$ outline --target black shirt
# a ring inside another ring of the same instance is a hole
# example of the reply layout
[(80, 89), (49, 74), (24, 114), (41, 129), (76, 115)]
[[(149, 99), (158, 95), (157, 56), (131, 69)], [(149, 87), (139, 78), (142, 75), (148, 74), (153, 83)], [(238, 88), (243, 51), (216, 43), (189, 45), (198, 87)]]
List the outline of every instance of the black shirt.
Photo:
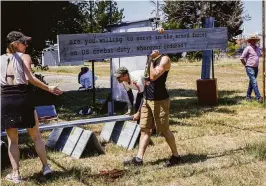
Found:
[[(149, 82), (145, 84), (144, 91), (144, 98), (148, 100), (163, 100), (169, 98), (169, 95), (167, 91), (165, 83), (167, 78), (168, 74), (169, 71), (165, 71), (161, 76), (154, 81), (148, 80)], [(162, 55), (158, 58), (152, 63), (150, 64), (154, 66), (154, 68), (159, 65), (161, 60), (163, 56), (164, 55)]]

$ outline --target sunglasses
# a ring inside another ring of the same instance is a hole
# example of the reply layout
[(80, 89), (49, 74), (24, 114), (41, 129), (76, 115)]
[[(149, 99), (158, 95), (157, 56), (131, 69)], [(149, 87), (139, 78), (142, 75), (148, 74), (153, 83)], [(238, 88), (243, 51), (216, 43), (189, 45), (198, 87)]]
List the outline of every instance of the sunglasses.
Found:
[(17, 41), (23, 44), (23, 45), (28, 46), (28, 41), (26, 40), (19, 40)]

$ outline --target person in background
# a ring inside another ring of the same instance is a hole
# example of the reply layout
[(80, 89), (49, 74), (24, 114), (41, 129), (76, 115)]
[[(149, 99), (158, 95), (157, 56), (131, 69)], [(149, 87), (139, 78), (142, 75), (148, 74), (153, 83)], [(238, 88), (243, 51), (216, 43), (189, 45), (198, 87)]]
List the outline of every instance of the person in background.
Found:
[(125, 114), (131, 114), (133, 113), (132, 109), (134, 100), (134, 96), (133, 95), (132, 90), (136, 90), (138, 92), (137, 94), (134, 112), (133, 120), (139, 120), (140, 116), (140, 109), (142, 105), (143, 98), (144, 84), (144, 70), (138, 70), (130, 72), (128, 70), (126, 67), (121, 67), (119, 68), (118, 68), (114, 75), (119, 83), (123, 83), (123, 85), (125, 89), (127, 92), (129, 100), (128, 105), (128, 112)]
[(241, 63), (245, 66), (246, 71), (247, 75), (249, 78), (249, 84), (246, 95), (246, 100), (249, 101), (251, 100), (251, 96), (253, 89), (258, 102), (262, 103), (262, 98), (260, 94), (256, 78), (257, 78), (258, 75), (259, 59), (261, 55), (261, 53), (260, 49), (257, 45), (257, 42), (260, 40), (258, 36), (257, 35), (253, 35), (247, 39), (247, 41), (249, 44), (244, 50), (240, 58)]
[(52, 173), (52, 169), (48, 166), (47, 161), (45, 145), (40, 134), (38, 118), (31, 99), (28, 86), (29, 83), (56, 95), (62, 94), (61, 90), (55, 86), (49, 86), (43, 83), (32, 74), (31, 67), (31, 57), (27, 54), (25, 54), (26, 49), (31, 38), (26, 36), (20, 32), (13, 31), (8, 34), (6, 39), (7, 45), (6, 54), (1, 56), (1, 124), (1, 128), (6, 130), (8, 141), (8, 153), (13, 171), (5, 177), (6, 180), (15, 183), (19, 183), (23, 181), (20, 175), (19, 164), (19, 160), (20, 156), (18, 144), (18, 128), (26, 128), (33, 141), (34, 141), (35, 149), (42, 163), (43, 176)]
[[(92, 77), (92, 73), (89, 69), (88, 67), (83, 67), (82, 66), (81, 71), (78, 76), (78, 80), (79, 84), (81, 84), (83, 89), (84, 87), (87, 91), (87, 89), (91, 89), (92, 87), (92, 81), (93, 83)], [(94, 81), (98, 80), (97, 79), (96, 75), (95, 77), (94, 75)]]

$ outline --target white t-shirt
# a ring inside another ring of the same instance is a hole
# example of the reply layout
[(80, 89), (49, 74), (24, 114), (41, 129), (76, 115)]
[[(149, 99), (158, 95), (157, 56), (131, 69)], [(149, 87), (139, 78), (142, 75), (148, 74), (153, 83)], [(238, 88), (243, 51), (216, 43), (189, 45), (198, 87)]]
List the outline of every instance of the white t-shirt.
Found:
[[(89, 71), (82, 75), (81, 74), (80, 80), (80, 84), (87, 89), (92, 87), (92, 73), (89, 69)], [(96, 81), (97, 80), (97, 76), (94, 76), (94, 80)]]
[(131, 89), (138, 91), (138, 93), (142, 93), (144, 90), (144, 70), (139, 70), (135, 71), (129, 72), (130, 84), (127, 82), (123, 82), (123, 84), (126, 90), (127, 91)]

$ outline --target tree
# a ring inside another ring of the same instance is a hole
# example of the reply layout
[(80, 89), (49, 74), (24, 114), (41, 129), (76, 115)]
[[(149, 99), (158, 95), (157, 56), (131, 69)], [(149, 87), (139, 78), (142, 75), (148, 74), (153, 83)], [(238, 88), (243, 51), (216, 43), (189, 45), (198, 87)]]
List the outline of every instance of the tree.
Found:
[[(58, 33), (59, 34), (71, 34), (86, 33), (90, 32), (90, 25), (93, 25), (93, 32), (101, 32), (108, 24), (108, 11), (111, 4), (112, 8), (112, 22), (117, 23), (121, 21), (123, 17), (123, 10), (118, 10), (116, 2), (109, 3), (109, 1), (96, 1), (93, 7), (92, 12), (93, 17), (90, 20), (90, 2), (86, 1), (77, 1), (73, 2), (65, 1), (26, 1), (22, 2), (18, 1), (3, 1), (1, 4), (1, 22), (2, 30), (1, 37), (2, 41), (5, 41), (6, 36), (10, 31), (16, 30), (20, 31), (26, 35), (31, 36), (33, 40), (28, 52), (34, 55), (40, 53), (45, 47), (45, 40), (50, 40), (56, 43)], [(5, 42), (2, 42), (1, 45), (2, 48), (1, 53), (5, 53)]]
[[(124, 17), (123, 14), (124, 9), (122, 9), (118, 10), (117, 3), (114, 1), (96, 1), (94, 5), (93, 18), (94, 22), (92, 23), (93, 25), (93, 32), (105, 32), (106, 30), (106, 26), (111, 23), (113, 24), (118, 23), (120, 23)], [(110, 17), (111, 15), (111, 19), (110, 21)]]
[[(250, 19), (249, 15), (243, 15), (243, 11), (244, 7), (243, 2), (239, 1), (164, 1), (164, 6), (163, 4), (162, 9), (165, 15), (166, 21), (162, 24), (165, 29), (194, 29), (202, 27), (205, 17), (210, 17), (210, 16), (215, 18), (215, 27), (228, 27), (228, 39), (234, 44), (234, 37), (242, 33), (241, 26), (244, 20), (248, 20)], [(189, 52), (189, 56), (193, 58), (202, 58), (202, 51), (199, 52)]]
[(244, 6), (242, 1), (238, 0), (239, 1), (166, 1), (162, 8), (165, 14), (166, 20), (163, 26), (167, 29), (169, 27), (177, 27), (181, 29), (188, 29), (197, 28), (201, 27), (203, 18), (211, 16), (215, 18), (215, 27), (228, 27), (228, 37), (230, 41), (234, 40), (233, 38), (238, 35), (242, 33), (241, 26), (244, 20), (250, 19), (249, 15), (243, 15)]

